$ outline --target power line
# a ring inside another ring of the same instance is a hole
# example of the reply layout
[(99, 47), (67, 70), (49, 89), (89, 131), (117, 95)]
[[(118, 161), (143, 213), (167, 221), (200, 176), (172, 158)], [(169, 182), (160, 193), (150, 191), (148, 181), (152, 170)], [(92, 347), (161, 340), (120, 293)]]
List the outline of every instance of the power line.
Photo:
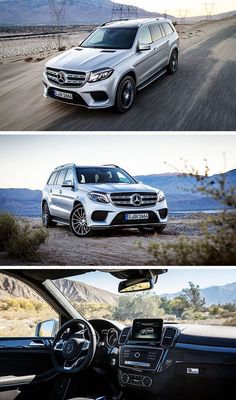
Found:
[[(65, 25), (66, 13), (66, 7), (68, 3), (68, 0), (48, 0), (49, 7), (50, 11), (50, 17), (52, 25), (56, 26), (56, 27), (61, 29)], [(56, 36), (57, 46), (58, 50), (63, 50), (66, 46), (65, 40), (66, 41), (67, 41), (66, 34), (62, 32), (56, 34)]]
[(188, 9), (180, 9), (178, 10), (179, 18), (179, 22), (181, 25), (185, 25), (188, 12)]
[(117, 3), (114, 3), (113, 5), (112, 12), (112, 16), (111, 18), (112, 20), (117, 19), (123, 19), (127, 18), (130, 19), (134, 18), (138, 18), (138, 10), (137, 6), (130, 5)]
[(217, 3), (214, 2), (210, 3), (204, 3), (206, 14), (206, 20), (207, 20), (211, 21), (212, 19), (213, 12), (216, 4)]

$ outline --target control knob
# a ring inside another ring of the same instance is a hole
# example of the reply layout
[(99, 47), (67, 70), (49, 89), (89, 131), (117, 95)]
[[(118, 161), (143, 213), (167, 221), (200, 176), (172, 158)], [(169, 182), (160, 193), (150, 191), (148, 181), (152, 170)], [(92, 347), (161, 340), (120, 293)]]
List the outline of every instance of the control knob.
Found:
[(142, 381), (144, 386), (146, 387), (150, 387), (152, 384), (153, 383), (151, 378), (147, 376), (145, 377), (144, 377), (143, 381)]
[(129, 375), (125, 373), (121, 375), (121, 380), (123, 384), (127, 384), (129, 381)]

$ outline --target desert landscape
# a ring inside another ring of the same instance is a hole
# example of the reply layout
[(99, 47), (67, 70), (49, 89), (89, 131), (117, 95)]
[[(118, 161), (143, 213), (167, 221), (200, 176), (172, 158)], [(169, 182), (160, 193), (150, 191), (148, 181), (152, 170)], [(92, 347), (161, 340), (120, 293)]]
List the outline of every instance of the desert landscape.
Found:
[[(235, 30), (236, 16), (216, 21), (204, 21), (189, 25), (177, 25), (181, 46), (179, 71), (175, 77), (163, 77), (138, 95), (135, 107), (126, 115), (117, 115), (111, 110), (92, 111), (43, 98), (41, 78), (45, 62), (51, 57), (57, 53), (58, 44), (55, 31), (52, 27), (39, 27), (1, 28), (0, 37), (0, 64), (1, 76), (0, 80), (1, 110), (0, 130), (7, 130), (118, 130), (233, 130), (235, 126), (235, 115), (232, 111), (231, 99), (235, 90), (231, 84), (235, 74)], [(62, 45), (67, 49), (74, 46), (78, 46), (80, 42), (95, 26), (74, 26), (67, 29), (62, 36)], [(178, 102), (172, 101), (173, 95), (178, 97)]]
[[(209, 218), (209, 214), (203, 213), (178, 214), (171, 216), (166, 229), (161, 235), (154, 235), (150, 233), (143, 234), (136, 229), (110, 230), (95, 232), (92, 237), (84, 238), (78, 238), (73, 235), (68, 226), (59, 225), (55, 228), (50, 228), (48, 231), (49, 235), (45, 243), (41, 245), (37, 253), (34, 261), (27, 261), (27, 265), (56, 266), (64, 265), (69, 266), (81, 266), (85, 265), (90, 266), (103, 266), (107, 265), (112, 266), (126, 266), (156, 265), (156, 261), (149, 251), (149, 247), (153, 242), (164, 243), (176, 242), (180, 237), (187, 238), (193, 240), (200, 237), (202, 233), (201, 226)], [(25, 265), (26, 261), (7, 257), (6, 252), (0, 252), (0, 265)], [(20, 218), (21, 223), (28, 223), (33, 230), (43, 225), (42, 224), (40, 218)], [(214, 228), (208, 227), (209, 231)]]

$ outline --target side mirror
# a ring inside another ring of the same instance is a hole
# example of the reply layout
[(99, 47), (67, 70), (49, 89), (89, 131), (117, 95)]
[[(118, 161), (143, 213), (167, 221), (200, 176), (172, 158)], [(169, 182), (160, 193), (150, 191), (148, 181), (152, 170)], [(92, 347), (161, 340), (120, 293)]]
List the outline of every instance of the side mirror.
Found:
[(68, 181), (64, 181), (62, 184), (62, 187), (74, 188), (74, 185), (72, 181), (70, 180), (66, 180)]
[(141, 44), (139, 43), (138, 47), (138, 51), (142, 52), (143, 51), (147, 51), (151, 49), (151, 46), (147, 44)]
[(39, 337), (48, 338), (54, 337), (57, 332), (58, 332), (59, 328), (59, 324), (58, 320), (47, 320), (45, 321), (44, 321), (37, 323), (35, 331), (35, 337)]
[(156, 283), (158, 278), (157, 276), (153, 276), (151, 277), (144, 277), (132, 279), (130, 279), (120, 282), (118, 289), (119, 293), (126, 293), (143, 291), (152, 289)]

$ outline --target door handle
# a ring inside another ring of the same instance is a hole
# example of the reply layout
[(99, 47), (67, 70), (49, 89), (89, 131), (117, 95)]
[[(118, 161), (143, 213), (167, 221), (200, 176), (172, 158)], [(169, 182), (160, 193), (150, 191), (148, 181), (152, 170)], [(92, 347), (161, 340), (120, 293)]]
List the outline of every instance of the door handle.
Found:
[(30, 340), (29, 346), (32, 347), (46, 347), (46, 345), (44, 341), (42, 340), (32, 340), (31, 342)]

